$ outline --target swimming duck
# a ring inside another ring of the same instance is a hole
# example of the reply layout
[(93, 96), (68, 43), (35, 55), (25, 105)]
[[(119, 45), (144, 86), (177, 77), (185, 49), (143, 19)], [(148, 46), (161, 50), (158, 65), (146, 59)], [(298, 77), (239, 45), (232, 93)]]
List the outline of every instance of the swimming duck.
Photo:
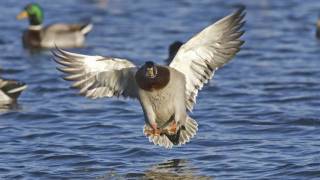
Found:
[(165, 61), (168, 66), (174, 58), (176, 54), (180, 48), (183, 44), (181, 41), (175, 41), (169, 46), (168, 51), (169, 56)]
[(1, 105), (15, 103), (23, 90), (24, 90), (28, 87), (24, 83), (13, 80), (8, 80), (0, 78), (0, 103)]
[(241, 29), (244, 23), (244, 9), (242, 8), (223, 18), (204, 29), (181, 46), (169, 66), (159, 65), (151, 61), (147, 61), (139, 68), (130, 61), (125, 59), (99, 56), (91, 56), (68, 52), (57, 47), (53, 52), (55, 61), (61, 65), (56, 68), (66, 74), (65, 80), (73, 81), (72, 87), (80, 89), (80, 94), (93, 99), (105, 97), (129, 97), (139, 100), (143, 110), (145, 119), (145, 124), (143, 130), (144, 134), (149, 138), (149, 141), (166, 148), (171, 148), (175, 145), (181, 145), (187, 143), (196, 133), (198, 129), (198, 123), (186, 113), (193, 110), (198, 92), (213, 76), (216, 70), (230, 61), (240, 49), (244, 41), (239, 38), (245, 33)]
[(17, 15), (17, 19), (21, 20), (22, 19), (29, 18), (29, 26), (27, 30), (23, 34), (23, 43), (25, 47), (32, 48), (54, 48), (56, 45), (60, 47), (67, 48), (80, 47), (84, 46), (85, 38), (86, 34), (90, 32), (92, 28), (92, 24), (61, 24), (63, 23), (49, 25), (45, 27), (42, 26), (43, 20), (43, 11), (39, 4), (31, 3), (26, 6), (22, 12)]

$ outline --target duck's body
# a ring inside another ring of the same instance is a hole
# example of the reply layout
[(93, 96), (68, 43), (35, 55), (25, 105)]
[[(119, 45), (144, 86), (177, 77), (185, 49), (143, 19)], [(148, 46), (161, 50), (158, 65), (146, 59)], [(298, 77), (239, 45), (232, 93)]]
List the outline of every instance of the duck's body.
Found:
[[(148, 82), (148, 78), (141, 79), (138, 77), (144, 77), (143, 68), (140, 68), (136, 74), (136, 81), (139, 87), (138, 92), (138, 98), (144, 112), (146, 125), (144, 127), (144, 134), (148, 136), (152, 134), (160, 135), (156, 139), (150, 138), (155, 144), (165, 144), (165, 147), (172, 147), (173, 144), (177, 145), (185, 143), (194, 136), (197, 130), (197, 123), (186, 114), (185, 95), (185, 85), (186, 81), (184, 75), (178, 71), (172, 68), (158, 65), (157, 67), (159, 80), (154, 81), (161, 81), (161, 83), (154, 82)], [(156, 83), (156, 86), (151, 85)], [(159, 131), (154, 131), (155, 128)], [(180, 136), (181, 133), (185, 136)], [(148, 88), (145, 88), (147, 84)], [(157, 85), (161, 84), (161, 86)]]
[(24, 31), (23, 36), (23, 45), (28, 48), (53, 48), (56, 46), (67, 48), (82, 47), (85, 43), (85, 36), (90, 32), (92, 28), (92, 24), (65, 24), (59, 23), (46, 26), (43, 26), (42, 21), (43, 23), (43, 14), (42, 10), (39, 5), (35, 4), (30, 4), (25, 7), (25, 10), (20, 13), (17, 17), (19, 19), (29, 18), (30, 25), (29, 25), (28, 29)]
[[(143, 111), (145, 112), (147, 125), (156, 126), (160, 128), (164, 126), (167, 122), (173, 115), (177, 117), (185, 117), (187, 113), (183, 112), (175, 111), (175, 109), (180, 108), (185, 109), (184, 98), (184, 94), (179, 92), (184, 92), (185, 88), (183, 83), (185, 82), (184, 78), (181, 73), (180, 73), (168, 68), (170, 73), (170, 79), (165, 86), (157, 88), (158, 87), (153, 87), (150, 89), (144, 89), (144, 87), (139, 85), (138, 93), (139, 100), (142, 106)], [(152, 84), (145, 81), (136, 78), (136, 82), (141, 82), (144, 84)], [(181, 98), (177, 98), (177, 96), (182, 96)], [(139, 74), (139, 70), (136, 75)]]
[(25, 47), (32, 48), (52, 48), (56, 46), (67, 48), (80, 47), (84, 46), (85, 42), (85, 35), (91, 31), (92, 25), (90, 24), (81, 25), (77, 24), (53, 24), (55, 25), (50, 25), (43, 28), (40, 26), (37, 28), (33, 26), (30, 26), (29, 29), (25, 30), (23, 34), (23, 43)]

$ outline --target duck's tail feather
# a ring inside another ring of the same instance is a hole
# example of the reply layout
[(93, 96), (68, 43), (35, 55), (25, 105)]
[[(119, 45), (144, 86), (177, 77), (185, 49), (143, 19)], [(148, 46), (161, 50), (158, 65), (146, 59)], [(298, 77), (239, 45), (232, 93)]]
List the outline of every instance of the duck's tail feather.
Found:
[(156, 145), (162, 146), (168, 149), (173, 147), (173, 143), (169, 140), (167, 136), (163, 134), (156, 136), (150, 135), (146, 133), (146, 132), (151, 130), (152, 128), (150, 126), (146, 125), (144, 125), (144, 127), (143, 131), (146, 136), (147, 137), (148, 137), (150, 142), (152, 142)]
[(84, 36), (85, 35), (91, 31), (93, 27), (93, 24), (89, 23), (90, 24), (86, 24), (81, 27), (81, 32)]
[(198, 125), (196, 121), (190, 117), (187, 117), (186, 123), (180, 127), (176, 134), (170, 135), (165, 133), (157, 136), (149, 135), (145, 132), (150, 131), (150, 129), (152, 128), (147, 125), (144, 126), (144, 134), (148, 137), (150, 142), (152, 142), (156, 145), (162, 146), (166, 148), (172, 148), (174, 144), (175, 145), (182, 145), (188, 142), (195, 136), (198, 129)]
[(196, 121), (190, 117), (187, 117), (186, 123), (180, 127), (179, 132), (178, 130), (179, 136), (178, 142), (175, 142), (175, 144), (181, 145), (186, 143), (190, 141), (196, 134), (198, 130), (198, 125)]

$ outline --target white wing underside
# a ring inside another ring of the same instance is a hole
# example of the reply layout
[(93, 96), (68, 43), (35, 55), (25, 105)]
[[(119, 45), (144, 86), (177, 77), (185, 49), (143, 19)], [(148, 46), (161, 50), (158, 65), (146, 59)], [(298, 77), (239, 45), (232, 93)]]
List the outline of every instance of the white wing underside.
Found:
[(68, 75), (63, 79), (73, 81), (72, 87), (80, 89), (80, 94), (93, 99), (105, 97), (121, 96), (126, 97), (137, 98), (137, 90), (135, 81), (134, 77), (136, 70), (136, 66), (131, 62), (125, 59), (113, 58), (106, 57), (100, 56), (91, 56), (73, 53), (69, 52), (57, 48), (53, 53), (55, 61), (62, 66), (56, 68)]
[(222, 66), (231, 60), (240, 49), (240, 46), (245, 42), (239, 39), (245, 31), (240, 31), (240, 30), (244, 23), (243, 19), (245, 15), (243, 8), (225, 17), (213, 24), (209, 26), (193, 37), (183, 45), (181, 47), (169, 66), (184, 74), (186, 78), (186, 104), (189, 111), (192, 111), (193, 107), (196, 102), (196, 98), (199, 90), (213, 77), (215, 71)]

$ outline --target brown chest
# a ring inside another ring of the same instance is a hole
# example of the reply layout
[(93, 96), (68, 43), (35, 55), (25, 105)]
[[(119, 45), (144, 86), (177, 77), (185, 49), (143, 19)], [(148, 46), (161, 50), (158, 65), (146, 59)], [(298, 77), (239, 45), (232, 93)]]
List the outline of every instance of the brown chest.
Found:
[(39, 48), (41, 47), (41, 32), (39, 31), (28, 30), (24, 33), (23, 40), (24, 46), (28, 47)]
[(136, 74), (135, 77), (137, 83), (140, 88), (147, 91), (153, 91), (162, 89), (167, 86), (170, 80), (170, 73), (169, 69), (159, 66), (161, 67), (157, 67), (158, 73), (156, 77), (154, 78), (147, 78), (145, 75), (145, 71), (144, 73), (143, 69), (139, 69)]

